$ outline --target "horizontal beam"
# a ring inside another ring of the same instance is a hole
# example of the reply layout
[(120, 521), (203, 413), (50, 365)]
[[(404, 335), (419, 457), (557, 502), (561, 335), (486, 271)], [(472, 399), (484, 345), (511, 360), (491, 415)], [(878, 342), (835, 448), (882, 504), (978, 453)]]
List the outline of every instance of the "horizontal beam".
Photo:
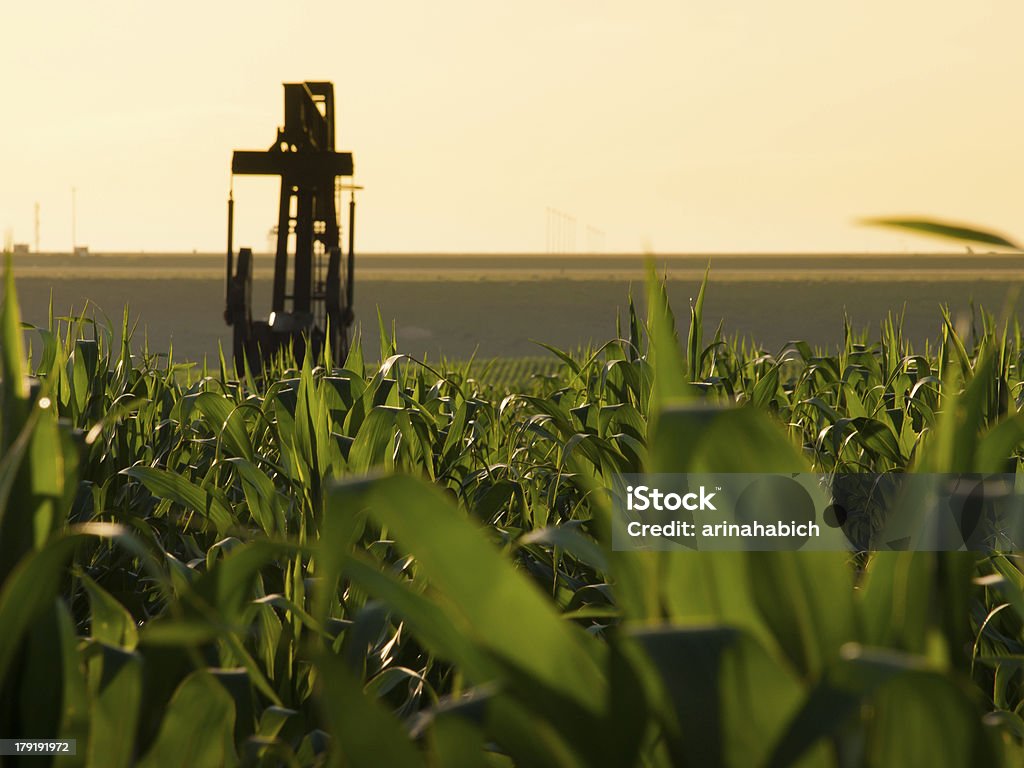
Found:
[(321, 152), (283, 152), (273, 151), (234, 151), (232, 163), (232, 173), (243, 175), (268, 175), (287, 176), (297, 178), (321, 178), (325, 175), (336, 177), (353, 175), (353, 159), (351, 153), (325, 151)]

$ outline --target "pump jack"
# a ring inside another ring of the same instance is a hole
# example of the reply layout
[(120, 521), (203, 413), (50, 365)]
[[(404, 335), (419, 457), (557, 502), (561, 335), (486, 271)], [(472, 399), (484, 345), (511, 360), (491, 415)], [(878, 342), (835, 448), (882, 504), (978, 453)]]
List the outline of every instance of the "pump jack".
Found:
[[(261, 372), (264, 361), (291, 343), (299, 361), (309, 350), (317, 360), (328, 341), (335, 360), (344, 360), (348, 348), (350, 327), (353, 321), (355, 192), (359, 187), (339, 181), (354, 174), (352, 153), (335, 151), (335, 120), (333, 83), (308, 81), (284, 84), (284, 126), (277, 131), (277, 139), (267, 151), (234, 151), (232, 162), (232, 183), (228, 203), (228, 233), (224, 321), (233, 327), (233, 352), (236, 371), (241, 375), (247, 360), (252, 371)], [(280, 176), (280, 192), (271, 309), (267, 320), (253, 320), (252, 291), (254, 264), (252, 248), (240, 248), (235, 262), (233, 243), (234, 207), (233, 180), (235, 174)], [(351, 192), (348, 208), (347, 255), (341, 248), (340, 196), (345, 189)]]

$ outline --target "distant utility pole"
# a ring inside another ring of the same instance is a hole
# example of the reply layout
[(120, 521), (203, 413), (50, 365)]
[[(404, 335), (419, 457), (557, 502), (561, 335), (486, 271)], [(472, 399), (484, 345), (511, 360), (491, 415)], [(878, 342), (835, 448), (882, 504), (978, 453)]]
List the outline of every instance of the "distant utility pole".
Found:
[(72, 253), (74, 253), (77, 245), (76, 222), (77, 217), (76, 202), (77, 189), (73, 185), (72, 190)]
[(557, 244), (557, 227), (558, 221), (557, 212), (551, 207), (547, 207), (546, 212), (547, 217), (546, 224), (546, 253), (550, 254), (557, 251), (556, 242)]
[(550, 254), (555, 253), (574, 253), (576, 249), (576, 218), (564, 212), (549, 206), (546, 210), (547, 219), (546, 236), (546, 252)]
[(547, 217), (546, 228), (546, 252), (549, 254), (557, 252), (559, 216), (558, 211), (551, 207), (546, 208)]
[(37, 201), (34, 206), (34, 249), (35, 253), (40, 253), (40, 205)]

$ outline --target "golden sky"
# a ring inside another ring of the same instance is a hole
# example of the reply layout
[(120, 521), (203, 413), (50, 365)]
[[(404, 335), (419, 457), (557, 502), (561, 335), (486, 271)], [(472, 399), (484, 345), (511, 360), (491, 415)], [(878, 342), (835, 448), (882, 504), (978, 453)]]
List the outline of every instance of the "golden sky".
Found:
[[(0, 51), (0, 229), (32, 243), (34, 202), (41, 204), (41, 248), (66, 251), (71, 245), (71, 187), (78, 187), (78, 241), (97, 250), (222, 250), (231, 150), (268, 148), (282, 119), (282, 82), (321, 78), (335, 82), (339, 149), (352, 150), (360, 185), (357, 248), (366, 251), (545, 251), (550, 207), (575, 217), (577, 251), (597, 241), (586, 227), (602, 229), (605, 249), (619, 251), (915, 250), (958, 246), (855, 225), (864, 216), (917, 214), (964, 221), (1024, 237), (1019, 188), (1024, 175), (1022, 94), (1024, 5), (1017, 0), (865, 0), (827, 3), (820, 0), (648, 1), (391, 2), (58, 2), (4, 2)], [(266, 248), (266, 233), (276, 216), (277, 185), (269, 178), (236, 179), (236, 244)]]

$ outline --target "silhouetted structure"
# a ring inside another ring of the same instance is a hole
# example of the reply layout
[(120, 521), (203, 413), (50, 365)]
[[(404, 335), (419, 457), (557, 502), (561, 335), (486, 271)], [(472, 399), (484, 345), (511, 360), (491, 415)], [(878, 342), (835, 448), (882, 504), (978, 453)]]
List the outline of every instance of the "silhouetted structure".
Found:
[(335, 151), (335, 121), (333, 85), (327, 82), (284, 83), (284, 127), (278, 129), (276, 142), (266, 151), (234, 151), (231, 174), (280, 176), (281, 182), (271, 310), (268, 320), (252, 320), (253, 253), (249, 248), (240, 249), (234, 265), (233, 236), (234, 194), (229, 195), (226, 304), (224, 318), (234, 329), (233, 349), (236, 368), (241, 373), (244, 359), (248, 359), (252, 370), (259, 371), (263, 358), (292, 342), (300, 360), (305, 354), (307, 341), (316, 357), (320, 356), (325, 339), (329, 339), (335, 359), (343, 360), (348, 348), (348, 329), (353, 321), (354, 233), (355, 193), (349, 203), (348, 248), (344, 279), (342, 273), (341, 227), (339, 222), (340, 190), (357, 188), (340, 184), (338, 178), (353, 176), (353, 154)]

